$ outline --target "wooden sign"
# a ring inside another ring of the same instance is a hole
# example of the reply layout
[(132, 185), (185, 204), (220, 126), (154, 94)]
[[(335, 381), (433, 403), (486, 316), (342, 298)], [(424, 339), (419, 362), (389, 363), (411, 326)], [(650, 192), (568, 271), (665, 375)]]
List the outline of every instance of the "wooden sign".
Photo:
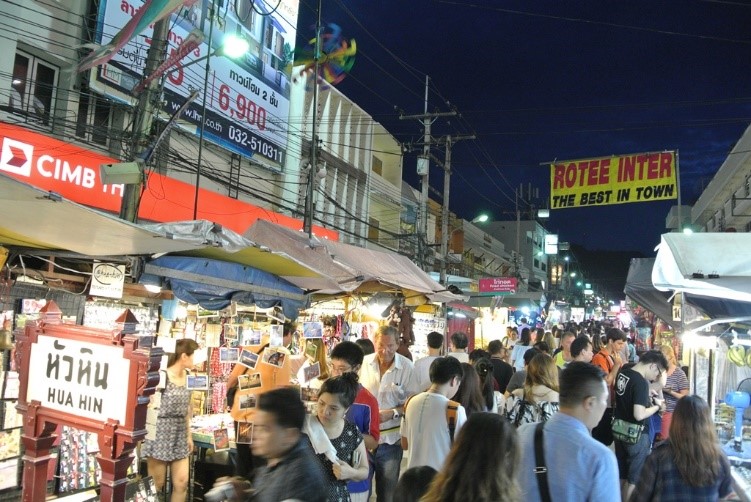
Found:
[(50, 302), (42, 309), (40, 321), (28, 323), (24, 330), (16, 333), (16, 365), (19, 370), (20, 386), (17, 409), (24, 417), (21, 439), (25, 448), (22, 500), (32, 502), (45, 499), (47, 470), (57, 425), (63, 425), (98, 434), (100, 452), (96, 457), (102, 469), (100, 501), (124, 501), (128, 467), (132, 462), (132, 453), (137, 442), (145, 438), (146, 413), (150, 395), (154, 393), (159, 377), (158, 370), (163, 351), (157, 347), (139, 347), (140, 337), (135, 334), (136, 318), (129, 310), (116, 321), (120, 329), (108, 330), (61, 324), (61, 312), (54, 302)]

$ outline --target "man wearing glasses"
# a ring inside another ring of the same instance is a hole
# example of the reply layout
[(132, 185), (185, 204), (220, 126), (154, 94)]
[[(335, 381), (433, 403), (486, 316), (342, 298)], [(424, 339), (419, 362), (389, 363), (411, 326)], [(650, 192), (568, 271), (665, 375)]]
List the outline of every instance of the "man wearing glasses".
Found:
[(614, 419), (637, 425), (642, 431), (633, 444), (623, 440), (615, 439), (616, 456), (618, 461), (622, 500), (628, 500), (638, 480), (640, 472), (651, 449), (648, 427), (648, 418), (654, 414), (665, 410), (665, 404), (663, 400), (650, 393), (649, 383), (660, 380), (668, 366), (668, 362), (663, 354), (656, 350), (650, 350), (642, 355), (638, 363), (631, 367), (622, 369), (618, 374), (615, 381), (615, 402)]

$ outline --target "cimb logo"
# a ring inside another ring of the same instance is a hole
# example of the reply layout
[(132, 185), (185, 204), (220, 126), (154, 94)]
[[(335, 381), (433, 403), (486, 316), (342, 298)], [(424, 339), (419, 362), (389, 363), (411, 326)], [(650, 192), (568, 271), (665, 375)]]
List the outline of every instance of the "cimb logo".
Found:
[(2, 150), (0, 154), (0, 170), (27, 177), (31, 176), (31, 169), (34, 146), (6, 137), (3, 141)]

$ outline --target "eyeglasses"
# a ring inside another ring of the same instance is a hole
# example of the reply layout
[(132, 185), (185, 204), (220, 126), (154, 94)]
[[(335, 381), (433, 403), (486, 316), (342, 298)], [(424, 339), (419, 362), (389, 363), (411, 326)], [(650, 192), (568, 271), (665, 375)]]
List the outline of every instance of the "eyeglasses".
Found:
[(661, 368), (656, 364), (654, 365), (657, 370), (658, 374), (658, 377), (657, 377), (659, 380), (666, 371), (666, 369)]
[(329, 362), (327, 365), (330, 371), (334, 373), (342, 374), (353, 370), (352, 366), (348, 365), (335, 365)]

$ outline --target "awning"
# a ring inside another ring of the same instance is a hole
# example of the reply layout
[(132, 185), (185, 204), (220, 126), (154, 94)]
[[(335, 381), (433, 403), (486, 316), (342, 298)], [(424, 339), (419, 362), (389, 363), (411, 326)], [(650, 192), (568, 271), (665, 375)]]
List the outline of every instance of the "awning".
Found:
[(232, 231), (204, 220), (141, 225), (122, 220), (112, 215), (67, 200), (52, 192), (44, 191), (0, 173), (0, 244), (24, 248), (70, 251), (88, 257), (152, 255), (171, 253), (187, 254), (248, 265), (276, 275), (310, 278), (321, 278), (320, 274), (286, 256), (273, 253)]
[(491, 296), (479, 295), (472, 295), (467, 302), (468, 305), (475, 307), (493, 307), (497, 308), (506, 307), (519, 308), (526, 307), (534, 309), (539, 308), (543, 308), (547, 302), (544, 292), (522, 292), (509, 295), (495, 295)]
[(626, 282), (624, 289), (624, 293), (631, 299), (637, 303), (655, 314), (664, 321), (672, 323), (672, 304), (669, 300), (671, 294), (656, 289), (652, 283), (651, 277), (655, 261), (655, 258), (633, 258), (631, 260)]
[(296, 284), (320, 294), (367, 293), (392, 290), (400, 292), (405, 298), (407, 304), (416, 305), (424, 303), (426, 298), (432, 301), (441, 302), (461, 301), (463, 297), (449, 292), (441, 285), (432, 279), (408, 258), (393, 252), (378, 251), (318, 238), (309, 239), (306, 234), (288, 229), (266, 221), (257, 221), (243, 236), (274, 251), (282, 253), (335, 281), (337, 285), (335, 289), (314, 280), (303, 282), (282, 274), (285, 278)]
[(178, 299), (191, 304), (197, 304), (208, 310), (222, 310), (234, 302), (245, 305), (257, 305), (260, 309), (281, 306), (285, 316), (293, 319), (297, 317), (299, 310), (307, 307), (307, 297), (301, 289), (276, 276), (248, 266), (209, 259), (177, 256), (164, 256), (151, 261), (145, 265), (145, 273), (165, 278), (169, 288)]
[(688, 235), (681, 233), (670, 233), (662, 235), (651, 277), (654, 287), (662, 291), (679, 291), (684, 293), (687, 302), (695, 306), (711, 318), (751, 316), (751, 256), (748, 252), (751, 247), (751, 234), (743, 233), (699, 233)]
[(689, 235), (681, 233), (662, 234), (652, 274), (652, 282), (657, 289), (683, 291), (691, 294), (747, 302), (751, 301), (751, 233), (697, 233)]

